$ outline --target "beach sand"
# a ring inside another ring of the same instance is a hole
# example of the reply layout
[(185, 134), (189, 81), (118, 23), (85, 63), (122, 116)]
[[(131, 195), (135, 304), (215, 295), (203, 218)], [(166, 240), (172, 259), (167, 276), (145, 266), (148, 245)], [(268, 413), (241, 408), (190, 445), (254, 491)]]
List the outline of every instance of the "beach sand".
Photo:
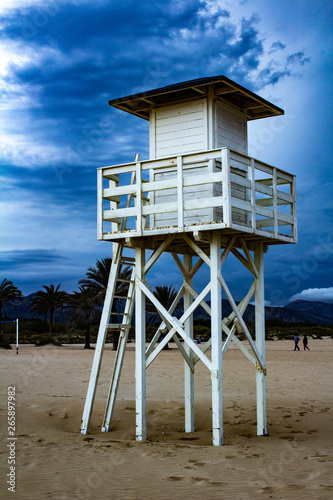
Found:
[[(233, 499), (333, 499), (332, 443), (333, 439), (332, 413), (333, 401), (332, 380), (333, 339), (314, 340), (310, 339), (310, 352), (294, 352), (292, 341), (267, 342), (267, 412), (269, 437), (256, 437), (255, 368), (233, 344), (224, 359), (224, 447), (213, 447), (211, 428), (211, 392), (210, 375), (202, 363), (196, 364), (195, 385), (195, 417), (196, 433), (184, 434), (183, 360), (179, 350), (163, 351), (147, 371), (147, 442), (135, 442), (134, 344), (128, 344), (111, 433), (104, 433), (100, 430), (115, 353), (108, 344), (105, 351), (89, 434), (85, 436), (79, 433), (80, 424), (94, 352), (81, 346), (45, 347), (20, 346), (20, 352), (0, 350), (1, 364), (1, 426), (3, 437), (1, 452), (1, 498), (29, 500), (46, 499)], [(7, 491), (6, 476), (9, 472), (7, 438), (7, 386), (16, 386), (16, 428), (15, 455), (16, 493)]]

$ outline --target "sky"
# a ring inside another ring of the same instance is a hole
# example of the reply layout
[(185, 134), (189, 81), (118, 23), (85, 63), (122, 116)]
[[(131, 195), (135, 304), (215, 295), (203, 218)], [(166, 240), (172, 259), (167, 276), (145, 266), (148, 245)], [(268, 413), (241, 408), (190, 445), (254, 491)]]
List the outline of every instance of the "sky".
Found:
[[(77, 283), (97, 260), (112, 255), (111, 243), (96, 241), (96, 168), (131, 161), (138, 152), (142, 159), (148, 158), (148, 125), (146, 121), (110, 107), (107, 100), (174, 83), (207, 76), (224, 75), (260, 95), (285, 110), (285, 116), (258, 120), (249, 124), (249, 155), (297, 175), (299, 244), (271, 247), (265, 257), (265, 294), (267, 304), (283, 305), (295, 299), (333, 301), (332, 263), (333, 259), (332, 192), (332, 17), (331, 2), (308, 0), (253, 1), (193, 0), (120, 1), (92, 0), (2, 0), (0, 7), (0, 152), (1, 174), (0, 209), (1, 264), (0, 279), (9, 278), (26, 295), (54, 282), (69, 292), (79, 289)], [(165, 254), (151, 270), (148, 277), (151, 286), (170, 284), (178, 288), (181, 282), (176, 267)], [(225, 277), (237, 300), (241, 299), (250, 283), (248, 273), (231, 259), (225, 270)], [(198, 277), (198, 289), (207, 277), (202, 270)]]

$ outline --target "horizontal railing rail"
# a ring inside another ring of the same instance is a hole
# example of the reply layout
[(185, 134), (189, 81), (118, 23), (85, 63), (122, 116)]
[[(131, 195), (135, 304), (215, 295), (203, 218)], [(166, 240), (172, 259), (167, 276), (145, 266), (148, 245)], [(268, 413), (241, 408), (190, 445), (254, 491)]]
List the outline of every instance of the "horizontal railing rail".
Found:
[(166, 232), (189, 231), (193, 228), (207, 229), (219, 227), (236, 229), (290, 242), (297, 242), (296, 197), (295, 176), (277, 168), (238, 152), (224, 148), (194, 153), (105, 167), (98, 169), (98, 239), (118, 239), (122, 237), (146, 235)]

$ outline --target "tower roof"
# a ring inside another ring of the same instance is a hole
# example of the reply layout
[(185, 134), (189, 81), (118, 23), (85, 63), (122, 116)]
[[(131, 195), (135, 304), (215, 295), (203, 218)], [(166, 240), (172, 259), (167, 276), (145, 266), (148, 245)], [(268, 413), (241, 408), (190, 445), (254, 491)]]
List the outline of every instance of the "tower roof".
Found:
[(219, 76), (202, 78), (183, 82), (127, 96), (115, 99), (109, 101), (109, 105), (140, 117), (149, 120), (149, 111), (155, 107), (162, 106), (169, 104), (176, 104), (185, 100), (196, 100), (208, 95), (209, 88), (212, 87), (216, 96), (223, 102), (227, 102), (247, 112), (247, 120), (251, 120), (274, 116), (283, 115), (285, 111), (261, 97), (224, 76)]

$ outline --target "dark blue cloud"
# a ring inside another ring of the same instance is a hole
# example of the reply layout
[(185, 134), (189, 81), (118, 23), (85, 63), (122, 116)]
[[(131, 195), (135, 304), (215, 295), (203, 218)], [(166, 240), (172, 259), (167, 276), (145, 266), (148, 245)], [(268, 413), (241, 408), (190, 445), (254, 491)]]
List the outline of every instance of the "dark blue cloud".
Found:
[(287, 59), (287, 64), (292, 64), (290, 65), (298, 64), (302, 65), (302, 66), (307, 63), (310, 62), (310, 58), (305, 56), (304, 50), (299, 52), (295, 53), (288, 56)]
[[(110, 108), (106, 102), (110, 99), (193, 78), (222, 74), (255, 91), (295, 76), (295, 68), (304, 69), (311, 58), (306, 53), (278, 40), (270, 44), (267, 55), (258, 17), (254, 15), (240, 21), (234, 19), (230, 11), (216, 7), (213, 12), (206, 2), (198, 0), (140, 2), (132, 0), (121, 2), (55, 3), (9, 11), (2, 24), (0, 39), (18, 43), (23, 55), (27, 51), (29, 61), (23, 64), (12, 63), (4, 77), (5, 83), (3, 97), (9, 100), (17, 88), (22, 89), (23, 104), (19, 111), (13, 111), (7, 125), (7, 134), (20, 139), (5, 156), (3, 176), (14, 182), (15, 196), (24, 197), (43, 213), (49, 213), (51, 229), (60, 232), (72, 219), (74, 238), (70, 225), (53, 246), (52, 231), (48, 233), (47, 243), (55, 250), (15, 250), (4, 254), (4, 267), (30, 292), (44, 284), (61, 282), (68, 291), (74, 288), (88, 266), (94, 265), (97, 258), (111, 255), (111, 245), (96, 242), (96, 167), (131, 161), (138, 152), (142, 158), (148, 158), (148, 125), (145, 121)], [(323, 232), (328, 216), (323, 208), (320, 223), (315, 224), (310, 208), (300, 212), (300, 225), (304, 246), (273, 249), (267, 263), (273, 274), (267, 290), (281, 289), (288, 296), (290, 285), (281, 282), (281, 268), (292, 265), (296, 254), (300, 261), (307, 258), (305, 248), (316, 248), (308, 222)], [(247, 280), (238, 270), (236, 263), (231, 263), (225, 273), (239, 300)], [(317, 271), (304, 280), (306, 287), (315, 287), (318, 275), (328, 287), (325, 267), (328, 262), (319, 263)], [(43, 247), (44, 228), (37, 218), (29, 223), (36, 228), (36, 248)], [(152, 285), (158, 285), (166, 274), (177, 280), (166, 259)], [(312, 163), (298, 151), (297, 156), (304, 172)], [(66, 220), (51, 220), (58, 206)], [(309, 194), (305, 192), (299, 203), (305, 208)], [(328, 197), (329, 188), (322, 188), (323, 196)]]
[(283, 50), (287, 46), (279, 41), (276, 41), (278, 42), (275, 42), (271, 45), (270, 50), (269, 52), (272, 53), (279, 50)]
[(55, 250), (43, 249), (19, 250), (14, 250), (8, 251), (3, 251), (0, 256), (0, 262), (2, 269), (2, 274), (5, 274), (9, 272), (14, 268), (21, 267), (21, 268), (31, 264), (35, 265), (36, 262), (51, 265), (55, 263), (62, 263), (68, 259), (63, 256), (58, 254)]

